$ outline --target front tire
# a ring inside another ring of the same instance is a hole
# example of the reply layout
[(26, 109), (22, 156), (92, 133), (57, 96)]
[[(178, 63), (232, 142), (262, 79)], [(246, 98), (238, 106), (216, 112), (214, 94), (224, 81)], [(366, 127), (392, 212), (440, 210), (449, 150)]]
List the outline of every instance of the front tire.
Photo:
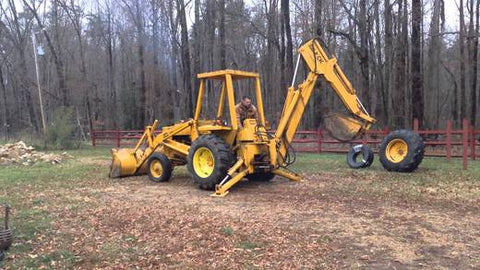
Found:
[(197, 138), (192, 144), (189, 150), (187, 167), (193, 178), (195, 183), (200, 189), (209, 190), (214, 190), (216, 185), (220, 183), (227, 174), (229, 168), (231, 167), (233, 154), (229, 145), (221, 138), (215, 135), (203, 135)]
[(411, 172), (417, 169), (424, 157), (424, 143), (422, 138), (417, 134), (410, 130), (398, 130), (390, 133), (382, 142), (379, 152), (380, 161), (383, 167), (389, 171), (404, 172)]
[(166, 155), (157, 152), (152, 154), (149, 158), (147, 163), (148, 175), (149, 179), (154, 182), (164, 182), (168, 181), (171, 177), (172, 173), (172, 164)]

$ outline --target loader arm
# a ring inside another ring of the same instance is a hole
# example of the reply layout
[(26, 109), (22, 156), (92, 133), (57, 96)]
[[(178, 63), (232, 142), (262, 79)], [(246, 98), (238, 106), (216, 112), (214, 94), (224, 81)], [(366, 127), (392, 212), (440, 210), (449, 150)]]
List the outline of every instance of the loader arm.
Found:
[(276, 165), (284, 166), (282, 159), (288, 152), (288, 148), (294, 137), (306, 107), (314, 89), (319, 76), (323, 77), (329, 84), (342, 101), (345, 106), (354, 117), (361, 128), (358, 132), (369, 129), (375, 121), (368, 113), (358, 98), (354, 88), (341, 69), (337, 62), (336, 58), (327, 54), (317, 39), (311, 39), (299, 48), (299, 56), (297, 63), (294, 78), (296, 74), (299, 62), (301, 56), (308, 67), (310, 71), (307, 77), (301, 84), (296, 87), (293, 85), (295, 78), (288, 90), (280, 120), (274, 136), (275, 145), (269, 146), (276, 148), (276, 157), (272, 157), (275, 163), (280, 156), (280, 159)]

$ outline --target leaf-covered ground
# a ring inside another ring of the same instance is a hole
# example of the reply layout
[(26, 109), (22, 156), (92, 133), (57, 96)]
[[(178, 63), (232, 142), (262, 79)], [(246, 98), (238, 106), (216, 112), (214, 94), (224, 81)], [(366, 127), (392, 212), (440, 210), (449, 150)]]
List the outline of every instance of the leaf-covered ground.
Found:
[(427, 158), (416, 173), (408, 174), (389, 173), (382, 169), (377, 160), (370, 169), (352, 170), (347, 167), (343, 155), (300, 154), (293, 169), (304, 174), (306, 180), (295, 184), (277, 176), (271, 183), (241, 182), (223, 199), (209, 197), (210, 192), (198, 190), (189, 178), (185, 168), (177, 168), (171, 181), (167, 183), (152, 183), (145, 176), (116, 179), (106, 178), (109, 161), (108, 148), (69, 151), (75, 158), (59, 165), (37, 164), (30, 167), (12, 166), (0, 167), (0, 201), (9, 203), (14, 207), (12, 225), (15, 235), (15, 241), (1, 267), (9, 269), (73, 269), (132, 269), (299, 269), (352, 268), (452, 268), (463, 269), (480, 268), (480, 161), (472, 162), (468, 171), (461, 170), (461, 160), (452, 160), (449, 164), (442, 159)]

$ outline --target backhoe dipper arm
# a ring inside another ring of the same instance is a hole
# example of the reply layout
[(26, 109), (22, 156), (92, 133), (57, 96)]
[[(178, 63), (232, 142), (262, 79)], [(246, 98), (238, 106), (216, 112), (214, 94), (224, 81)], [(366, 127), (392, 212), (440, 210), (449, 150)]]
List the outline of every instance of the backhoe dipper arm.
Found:
[[(352, 85), (339, 66), (335, 57), (329, 57), (322, 47), (317, 39), (311, 39), (300, 47), (298, 51), (299, 53), (294, 77), (295, 77), (299, 62), (301, 56), (308, 67), (310, 71), (306, 79), (296, 88), (294, 86), (294, 80), (288, 91), (280, 120), (274, 136), (276, 141), (277, 155), (284, 157), (288, 151), (288, 146), (292, 141), (304, 112), (306, 106), (310, 98), (318, 77), (320, 74), (325, 79), (340, 98), (345, 106), (362, 124), (362, 129), (367, 130), (376, 120), (370, 116), (359, 100)], [(276, 161), (279, 157), (274, 157)]]

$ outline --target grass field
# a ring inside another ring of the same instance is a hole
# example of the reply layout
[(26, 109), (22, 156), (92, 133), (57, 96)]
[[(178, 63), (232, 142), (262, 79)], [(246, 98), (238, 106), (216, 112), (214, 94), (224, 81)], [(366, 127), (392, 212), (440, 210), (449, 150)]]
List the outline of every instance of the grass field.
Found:
[(480, 161), (471, 161), (468, 171), (461, 170), (461, 160), (453, 160), (449, 163), (440, 158), (426, 158), (417, 172), (408, 174), (391, 173), (384, 170), (377, 159), (370, 169), (354, 170), (348, 168), (344, 155), (322, 154), (300, 154), (292, 170), (304, 174), (305, 180), (297, 184), (278, 177), (268, 183), (241, 182), (223, 199), (209, 197), (210, 192), (196, 189), (184, 168), (177, 168), (170, 182), (157, 184), (149, 181), (146, 176), (112, 179), (107, 178), (110, 156), (107, 148), (89, 148), (68, 152), (75, 157), (58, 165), (37, 164), (30, 167), (18, 166), (0, 167), (0, 202), (7, 202), (13, 207), (12, 226), (15, 236), (14, 243), (1, 267), (9, 269), (68, 268), (90, 269), (94, 268), (121, 269), (128, 268), (219, 269), (378, 268), (480, 268)]

